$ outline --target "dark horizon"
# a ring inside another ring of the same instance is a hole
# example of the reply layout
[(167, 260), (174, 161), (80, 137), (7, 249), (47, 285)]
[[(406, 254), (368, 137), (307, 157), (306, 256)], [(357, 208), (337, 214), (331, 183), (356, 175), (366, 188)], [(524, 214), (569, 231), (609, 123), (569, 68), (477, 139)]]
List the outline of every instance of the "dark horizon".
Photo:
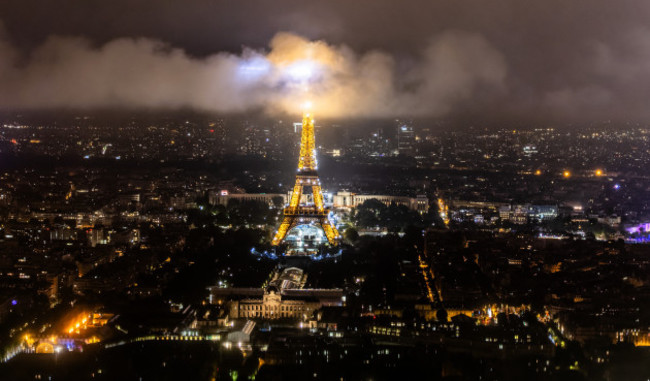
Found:
[[(620, 130), (636, 128), (646, 128), (650, 126), (650, 121), (638, 121), (622, 118), (617, 120), (609, 119), (577, 120), (522, 120), (515, 118), (486, 119), (479, 116), (454, 114), (438, 117), (413, 117), (396, 115), (392, 117), (320, 117), (316, 113), (317, 127), (338, 128), (343, 127), (364, 130), (372, 129), (378, 125), (384, 128), (397, 128), (396, 120), (408, 120), (416, 129), (427, 129), (434, 132), (478, 130), (495, 131), (506, 129), (530, 130), (545, 128), (552, 128), (560, 130), (575, 131), (595, 129), (610, 130)], [(13, 123), (28, 121), (32, 123), (55, 124), (82, 118), (88, 118), (106, 124), (114, 121), (137, 120), (142, 121), (187, 120), (195, 122), (218, 119), (234, 121), (248, 120), (265, 123), (270, 123), (281, 120), (289, 123), (300, 122), (301, 112), (270, 114), (261, 109), (244, 112), (235, 112), (223, 113), (185, 108), (176, 110), (172, 109), (98, 108), (86, 109), (64, 108), (55, 109), (38, 109), (0, 110), (0, 122)]]

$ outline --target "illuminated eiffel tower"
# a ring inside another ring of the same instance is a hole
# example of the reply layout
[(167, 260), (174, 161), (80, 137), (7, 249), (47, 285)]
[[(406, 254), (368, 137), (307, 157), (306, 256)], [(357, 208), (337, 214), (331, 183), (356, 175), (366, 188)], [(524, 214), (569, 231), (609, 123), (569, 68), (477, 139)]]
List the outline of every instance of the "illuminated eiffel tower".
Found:
[[(304, 111), (302, 122), (301, 142), (296, 181), (291, 196), (289, 205), (284, 208), (282, 222), (275, 235), (272, 242), (274, 246), (280, 244), (284, 239), (289, 230), (298, 225), (313, 223), (319, 224), (331, 245), (338, 245), (340, 238), (340, 234), (328, 216), (329, 210), (324, 207), (321, 185), (317, 172), (317, 165), (315, 147), (314, 122), (313, 115)], [(313, 195), (313, 205), (300, 204), (305, 187), (310, 187)]]

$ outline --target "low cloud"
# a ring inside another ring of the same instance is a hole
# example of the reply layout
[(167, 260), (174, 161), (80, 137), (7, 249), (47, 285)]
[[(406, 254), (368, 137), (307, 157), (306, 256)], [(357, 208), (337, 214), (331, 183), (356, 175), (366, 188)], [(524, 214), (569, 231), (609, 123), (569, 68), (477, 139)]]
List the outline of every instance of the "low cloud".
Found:
[(446, 0), (426, 1), (362, 0), (348, 1), (250, 0), (235, 2), (227, 0), (194, 0), (160, 2), (119, 0), (50, 2), (23, 0), (0, 2), (0, 13), (7, 29), (0, 28), (0, 109), (59, 107), (81, 108), (118, 107), (165, 109), (190, 108), (220, 112), (255, 110), (296, 113), (305, 99), (311, 98), (319, 116), (354, 117), (443, 116), (452, 121), (475, 123), (577, 123), (607, 120), (650, 122), (650, 26), (650, 3), (633, 0), (572, 0), (570, 6), (563, 0), (524, 2), (520, 0)]
[(497, 47), (481, 34), (454, 29), (445, 30), (434, 35), (406, 60), (382, 50), (357, 51), (343, 44), (336, 45), (286, 32), (277, 33), (265, 48), (245, 47), (238, 53), (221, 52), (202, 56), (194, 56), (181, 49), (159, 40), (147, 38), (120, 38), (98, 45), (87, 39), (74, 37), (52, 36), (28, 52), (16, 49), (0, 30), (0, 109), (73, 109), (118, 108), (171, 110), (186, 109), (224, 113), (262, 110), (268, 113), (299, 113), (306, 99), (312, 102), (318, 117), (437, 117), (469, 114), (485, 120), (511, 117), (520, 120), (551, 120), (560, 121), (593, 120), (597, 118), (639, 120), (650, 117), (646, 102), (650, 94), (650, 48), (647, 28), (631, 29), (615, 41), (588, 41), (577, 47), (581, 54), (552, 70), (540, 71), (534, 76)]
[(0, 33), (0, 104), (6, 109), (78, 108), (82, 109), (114, 107), (174, 109), (183, 108), (220, 112), (238, 112), (261, 108), (269, 112), (298, 113), (304, 100), (311, 100), (320, 116), (335, 117), (379, 117), (400, 115), (427, 116), (441, 116), (452, 110), (457, 103), (471, 99), (478, 88), (503, 92), (508, 69), (504, 58), (483, 36), (459, 31), (446, 31), (434, 37), (407, 72), (398, 72), (396, 58), (380, 50), (359, 53), (344, 45), (334, 46), (322, 41), (311, 41), (292, 33), (278, 33), (272, 39), (267, 50), (244, 48), (240, 54), (218, 53), (199, 58), (158, 40), (143, 38), (120, 38), (97, 47), (84, 38), (52, 36), (26, 56), (21, 56)]

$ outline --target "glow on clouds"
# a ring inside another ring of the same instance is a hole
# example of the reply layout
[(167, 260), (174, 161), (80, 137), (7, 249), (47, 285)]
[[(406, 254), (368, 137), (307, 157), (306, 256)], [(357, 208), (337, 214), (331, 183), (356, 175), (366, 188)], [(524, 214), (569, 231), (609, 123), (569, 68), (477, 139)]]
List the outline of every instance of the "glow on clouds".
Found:
[(268, 51), (245, 48), (241, 54), (219, 53), (200, 58), (190, 56), (182, 50), (153, 39), (117, 39), (98, 47), (81, 38), (51, 37), (24, 60), (6, 40), (0, 38), (0, 100), (5, 108), (85, 108), (108, 107), (157, 108), (171, 109), (184, 108), (221, 112), (237, 112), (262, 108), (269, 112), (298, 113), (305, 99), (311, 99), (319, 116), (341, 117), (356, 116), (392, 116), (402, 114), (436, 116), (448, 112), (458, 102), (470, 99), (478, 88), (502, 90), (508, 68), (501, 54), (486, 40), (478, 35), (455, 31), (442, 33), (433, 39), (409, 71), (397, 74), (395, 58), (385, 52), (373, 51), (358, 53), (344, 45), (333, 46), (321, 41), (311, 41), (291, 33), (277, 33), (270, 42)]

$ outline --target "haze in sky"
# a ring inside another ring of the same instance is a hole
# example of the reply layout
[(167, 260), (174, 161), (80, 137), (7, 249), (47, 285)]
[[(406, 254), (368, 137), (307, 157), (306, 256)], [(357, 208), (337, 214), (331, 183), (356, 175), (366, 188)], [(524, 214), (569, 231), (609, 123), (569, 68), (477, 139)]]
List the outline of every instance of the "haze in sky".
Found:
[(0, 3), (0, 109), (101, 108), (191, 109), (220, 112), (237, 112), (262, 109), (268, 112), (294, 112), (307, 97), (313, 101), (319, 115), (331, 117), (385, 117), (400, 116), (431, 117), (467, 115), (482, 119), (585, 121), (608, 119), (647, 121), (650, 116), (650, 2), (593, 0), (524, 2), (515, 0), (478, 1), (389, 1), (385, 0), (333, 1), (250, 0), (242, 1), (113, 1), (77, 0), (59, 1), (11, 0)]

